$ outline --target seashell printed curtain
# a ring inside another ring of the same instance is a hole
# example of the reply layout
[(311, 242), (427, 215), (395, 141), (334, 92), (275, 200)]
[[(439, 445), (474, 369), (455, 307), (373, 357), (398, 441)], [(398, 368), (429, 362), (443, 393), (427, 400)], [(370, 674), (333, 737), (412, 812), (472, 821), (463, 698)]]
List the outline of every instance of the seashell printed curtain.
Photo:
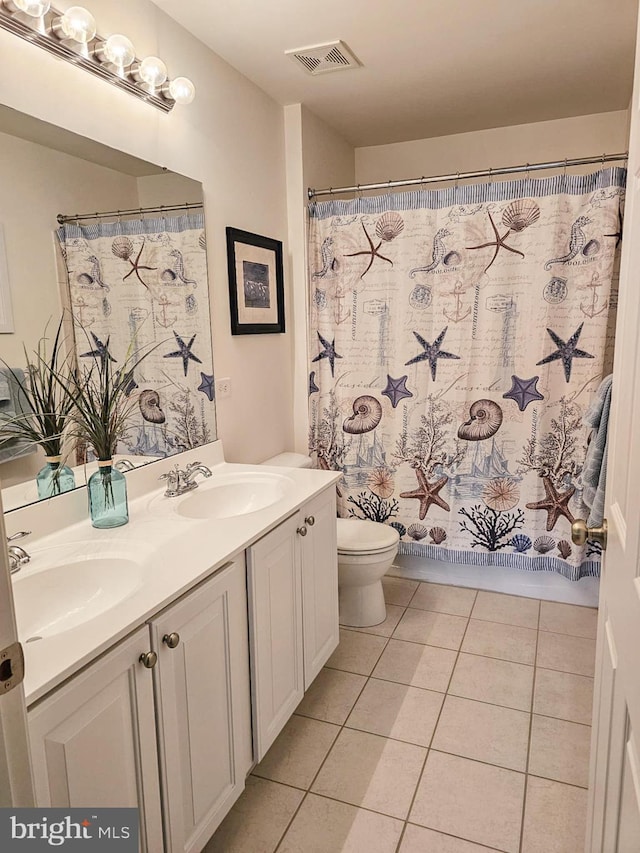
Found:
[(172, 217), (115, 221), (84, 226), (67, 224), (57, 231), (70, 298), (77, 359), (80, 366), (93, 357), (112, 359), (114, 369), (157, 346), (132, 373), (130, 394), (137, 399), (137, 409), (126, 439), (119, 444), (118, 453), (163, 457), (198, 446), (216, 438), (216, 421), (204, 221), (202, 213)]
[(318, 467), (343, 471), (339, 492), (339, 514), (392, 524), (401, 535), (400, 552), (453, 562), (556, 571), (573, 580), (599, 573), (600, 546), (591, 540), (582, 548), (572, 545), (570, 529), (573, 518), (586, 517), (581, 477), (588, 439), (582, 418), (604, 375), (611, 371), (617, 290), (616, 256), (621, 240), (625, 169), (607, 169), (588, 175), (483, 184), (310, 204), (310, 449)]

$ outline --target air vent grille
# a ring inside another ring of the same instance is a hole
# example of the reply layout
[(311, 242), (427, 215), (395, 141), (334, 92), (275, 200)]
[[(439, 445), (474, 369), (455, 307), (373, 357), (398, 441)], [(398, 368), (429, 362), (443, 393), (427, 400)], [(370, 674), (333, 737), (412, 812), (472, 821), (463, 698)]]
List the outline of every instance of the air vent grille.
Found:
[(358, 68), (361, 64), (343, 41), (336, 41), (330, 43), (292, 50), (285, 51), (286, 55), (290, 56), (296, 63), (303, 67), (306, 72), (312, 75), (316, 75), (351, 68)]

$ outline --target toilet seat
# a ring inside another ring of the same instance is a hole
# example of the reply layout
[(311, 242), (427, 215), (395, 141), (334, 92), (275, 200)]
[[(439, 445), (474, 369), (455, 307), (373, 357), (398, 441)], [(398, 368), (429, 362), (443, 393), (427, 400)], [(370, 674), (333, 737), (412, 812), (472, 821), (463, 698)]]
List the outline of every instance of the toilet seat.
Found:
[(397, 546), (399, 539), (398, 531), (387, 525), (377, 522), (350, 518), (346, 519), (337, 518), (337, 545), (338, 553), (351, 554), (355, 553), (362, 554), (375, 554)]

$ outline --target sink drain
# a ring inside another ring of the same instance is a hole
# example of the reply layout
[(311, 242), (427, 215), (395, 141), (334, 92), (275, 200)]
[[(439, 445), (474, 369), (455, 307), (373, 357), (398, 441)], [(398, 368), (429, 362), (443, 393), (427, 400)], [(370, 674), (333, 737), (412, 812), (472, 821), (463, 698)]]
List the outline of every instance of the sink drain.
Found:
[(35, 636), (28, 638), (25, 642), (25, 643), (29, 643), (37, 641), (42, 639), (42, 637), (40, 636)]

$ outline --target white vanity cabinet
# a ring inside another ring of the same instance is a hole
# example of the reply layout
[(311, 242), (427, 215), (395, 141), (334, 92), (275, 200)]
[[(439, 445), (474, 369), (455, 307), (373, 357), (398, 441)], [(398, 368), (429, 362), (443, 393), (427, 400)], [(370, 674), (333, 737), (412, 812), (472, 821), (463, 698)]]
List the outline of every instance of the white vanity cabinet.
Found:
[(159, 657), (154, 673), (167, 853), (201, 850), (244, 788), (246, 775), (251, 765), (251, 725), (246, 585), (243, 556), (191, 591), (151, 621), (152, 647)]
[(244, 788), (245, 778), (251, 764), (251, 724), (245, 563), (243, 555), (194, 588), (29, 711), (28, 716), (37, 802), (39, 806), (128, 806), (140, 808), (141, 850), (151, 853), (201, 850)]
[(250, 547), (247, 554), (254, 747), (254, 760), (261, 760), (301, 700), (304, 693), (338, 644), (338, 593), (335, 488), (329, 488), (310, 500), (296, 513)]
[(138, 807), (140, 816), (141, 850), (153, 853), (163, 850), (163, 841), (152, 673), (140, 663), (140, 656), (149, 651), (149, 632), (145, 625), (68, 682), (28, 711), (28, 722), (37, 806), (45, 807)]

